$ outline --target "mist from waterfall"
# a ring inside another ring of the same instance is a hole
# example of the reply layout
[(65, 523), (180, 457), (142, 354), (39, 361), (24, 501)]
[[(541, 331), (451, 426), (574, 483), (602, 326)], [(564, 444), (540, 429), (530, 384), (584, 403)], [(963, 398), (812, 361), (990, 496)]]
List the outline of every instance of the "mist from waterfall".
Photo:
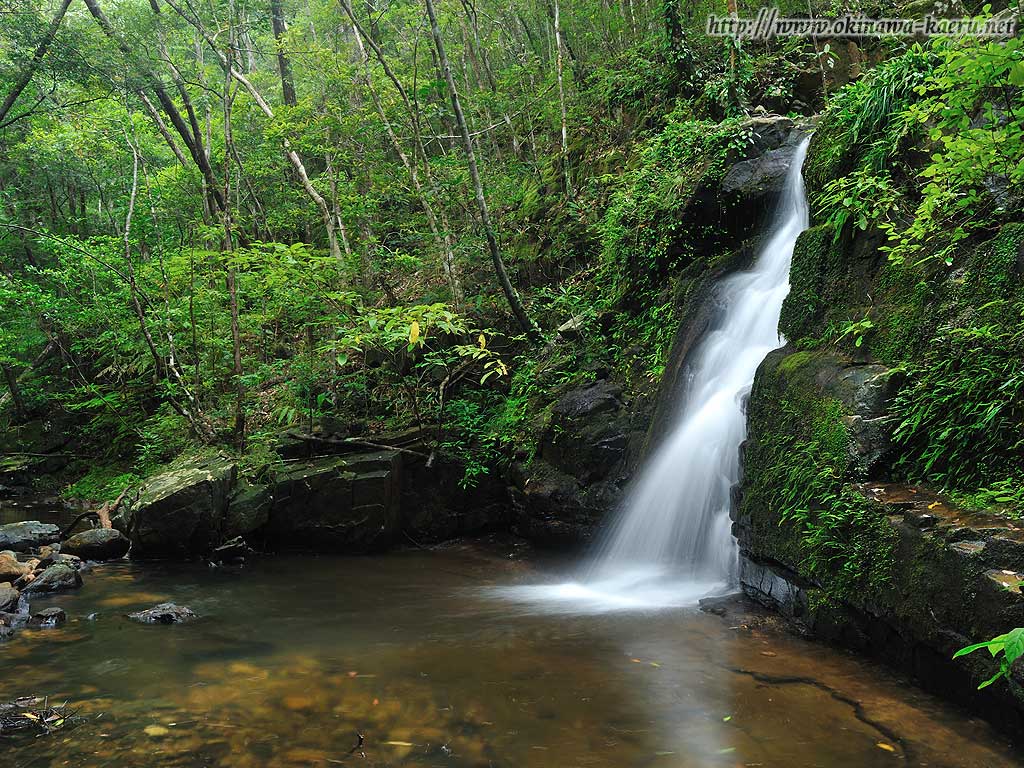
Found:
[(801, 170), (808, 142), (805, 138), (797, 148), (769, 229), (751, 269), (724, 278), (716, 289), (717, 312), (712, 327), (686, 361), (689, 372), (679, 396), (679, 408), (663, 441), (642, 465), (613, 524), (607, 529), (578, 580), (561, 584), (513, 587), (500, 590), (503, 596), (518, 601), (540, 601), (562, 611), (594, 611), (655, 608), (693, 604), (703, 597), (725, 593), (736, 587), (738, 548), (730, 529), (730, 491), (739, 478), (739, 448), (746, 436), (745, 403), (757, 368), (768, 353), (785, 343), (778, 331), (782, 304), (789, 291), (789, 271), (796, 238), (808, 225), (808, 210)]

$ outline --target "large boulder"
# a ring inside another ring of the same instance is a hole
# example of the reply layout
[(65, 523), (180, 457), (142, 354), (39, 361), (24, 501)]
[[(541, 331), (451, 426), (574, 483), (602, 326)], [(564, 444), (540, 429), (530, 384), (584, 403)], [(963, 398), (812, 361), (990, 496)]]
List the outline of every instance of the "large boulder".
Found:
[(60, 562), (48, 567), (25, 587), (24, 592), (30, 594), (51, 593), (76, 589), (82, 585), (82, 578), (77, 569), (66, 563)]
[(269, 520), (272, 498), (268, 486), (251, 483), (247, 480), (241, 479), (231, 496), (225, 517), (222, 533), (225, 539), (232, 539), (239, 536), (246, 536), (262, 528)]
[(625, 408), (622, 387), (605, 380), (600, 381), (565, 392), (551, 407), (551, 418), (540, 439), (539, 455), (527, 464), (514, 466), (511, 491), (514, 530), (540, 547), (571, 548), (587, 542), (618, 503), (631, 463), (631, 448), (644, 443), (643, 419), (644, 408)]
[(26, 521), (0, 525), (0, 550), (11, 550), (15, 552), (27, 552), (58, 541), (60, 530), (56, 525), (34, 521)]
[(277, 475), (271, 484), (270, 491), (273, 501), (265, 531), (268, 542), (280, 545), (330, 551), (364, 552), (382, 548), (393, 540), (400, 528), (400, 486), (401, 454), (395, 450), (315, 459)]
[(167, 471), (153, 478), (145, 484), (136, 498), (114, 522), (131, 540), (133, 558), (185, 557), (205, 554), (219, 543), (230, 492), (237, 475), (236, 463), (224, 458), (203, 458), (185, 466)]
[(81, 532), (71, 537), (64, 542), (60, 550), (61, 554), (77, 556), (83, 560), (93, 560), (98, 561), (118, 559), (124, 556), (128, 552), (130, 545), (129, 539), (116, 529), (97, 528)]

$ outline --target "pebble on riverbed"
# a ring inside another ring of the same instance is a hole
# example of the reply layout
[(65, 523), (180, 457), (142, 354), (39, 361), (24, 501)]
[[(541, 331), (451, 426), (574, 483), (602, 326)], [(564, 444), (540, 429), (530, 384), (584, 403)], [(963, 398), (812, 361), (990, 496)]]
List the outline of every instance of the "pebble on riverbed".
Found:
[(145, 610), (128, 614), (128, 618), (141, 623), (154, 624), (168, 624), (185, 623), (198, 617), (188, 606), (180, 606), (173, 603), (163, 603)]

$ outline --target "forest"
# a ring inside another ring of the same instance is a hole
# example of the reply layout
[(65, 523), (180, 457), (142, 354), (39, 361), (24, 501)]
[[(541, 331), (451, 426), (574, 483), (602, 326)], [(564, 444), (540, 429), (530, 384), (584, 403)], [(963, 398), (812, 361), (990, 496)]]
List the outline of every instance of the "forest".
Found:
[[(86, 765), (656, 765), (879, 765), (897, 757), (959, 768), (1020, 764), (1012, 744), (1024, 723), (1024, 419), (1024, 54), (1017, 4), (919, 0), (781, 0), (778, 17), (967, 20), (999, 34), (732, 36), (712, 33), (708, 18), (757, 19), (758, 3), (644, 0), (0, 0), (0, 642), (32, 691), (0, 685), (0, 753), (10, 732), (75, 721), (72, 752), (47, 746), (43, 759)], [(640, 737), (664, 711), (578, 710), (606, 661), (568, 643), (589, 634), (626, 651), (612, 688), (641, 668), (665, 671), (651, 699), (691, 686), (697, 668), (726, 668), (736, 690), (761, 684), (797, 719), (795, 683), (860, 706), (842, 743), (810, 735), (807, 750), (761, 742), (781, 726), (700, 685), (702, 729), (671, 704), (672, 737)], [(201, 679), (211, 692), (135, 697), (135, 685), (164, 685), (135, 670), (103, 685), (80, 668), (48, 678), (40, 628), (85, 633), (93, 667), (115, 640), (103, 617), (150, 604), (165, 596), (142, 623), (193, 623), (195, 651), (130, 634), (124, 647), (184, 689)], [(546, 557), (590, 563), (543, 610), (517, 592), (503, 633), (478, 638), (492, 614), (459, 614), (465, 583), (550, 582)], [(502, 675), (520, 703), (535, 697), (518, 687), (528, 666), (570, 698), (524, 721), (477, 692), (407, 679), (412, 670), (442, 676), (462, 653), (480, 654), (466, 680)], [(448, 636), (434, 618), (379, 615), (369, 593), (393, 605), (435, 580), (444, 586), (422, 599), (458, 625), (449, 658), (416, 643)], [(117, 709), (126, 734), (103, 760), (85, 689)], [(365, 615), (365, 633), (392, 631), (420, 667), (405, 667), (350, 626)], [(655, 647), (638, 646), (624, 625), (588, 621), (640, 609)], [(289, 620), (330, 615), (284, 662)], [(264, 648), (243, 606), (271, 594)], [(588, 733), (562, 745), (544, 718)], [(691, 637), (708, 655), (696, 661), (668, 639)], [(243, 564), (236, 596), (215, 580)], [(239, 631), (229, 649), (206, 621)], [(327, 606), (336, 582), (352, 612)], [(173, 721), (204, 723), (178, 741)], [(520, 736), (483, 736), (495, 720)], [(708, 623), (721, 615), (754, 638)], [(728, 735), (746, 713), (753, 721), (743, 737)], [(261, 680), (241, 698), (232, 679)], [(485, 660), (507, 641), (510, 660)], [(284, 750), (297, 728), (310, 742)]]

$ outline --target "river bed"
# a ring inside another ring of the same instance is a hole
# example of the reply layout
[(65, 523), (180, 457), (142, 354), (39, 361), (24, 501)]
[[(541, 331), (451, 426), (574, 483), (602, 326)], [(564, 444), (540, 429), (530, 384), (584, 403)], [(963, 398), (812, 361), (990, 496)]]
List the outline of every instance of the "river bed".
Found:
[[(416, 766), (554, 768), (676, 768), (706, 766), (849, 767), (907, 765), (983, 768), (1021, 765), (1002, 736), (872, 664), (786, 634), (756, 615), (725, 618), (688, 609), (645, 614), (545, 615), (524, 612), (494, 599), (486, 588), (537, 578), (536, 566), (510, 558), (504, 549), (455, 545), (431, 551), (412, 551), (362, 558), (286, 555), (258, 558), (239, 570), (171, 563), (97, 565), (80, 591), (33, 601), (33, 611), (55, 604), (68, 612), (64, 628), (21, 632), (1, 647), (0, 701), (31, 694), (69, 702), (82, 716), (76, 727), (26, 742), (0, 743), (0, 764), (14, 768), (79, 767)], [(202, 617), (189, 625), (147, 626), (130, 622), (123, 614), (167, 600), (191, 606)]]

